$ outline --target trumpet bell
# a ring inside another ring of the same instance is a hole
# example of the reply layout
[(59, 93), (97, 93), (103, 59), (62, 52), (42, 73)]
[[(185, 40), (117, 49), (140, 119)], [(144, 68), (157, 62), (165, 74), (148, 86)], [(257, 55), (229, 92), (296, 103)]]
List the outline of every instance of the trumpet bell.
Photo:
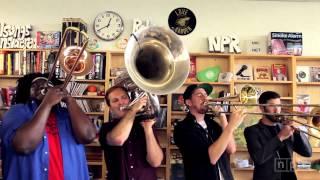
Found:
[(310, 116), (311, 121), (314, 126), (319, 128), (320, 126), (320, 109), (319, 107), (314, 107), (316, 108), (313, 108), (310, 114), (313, 115), (319, 115), (319, 116), (311, 117)]
[[(65, 48), (61, 54), (60, 52), (59, 60), (60, 66), (66, 73), (70, 73), (71, 70), (75, 63), (78, 56), (81, 50), (81, 47), (77, 46), (69, 46)], [(93, 61), (91, 54), (86, 51), (84, 51), (80, 57), (80, 58), (73, 72), (72, 71), (72, 75), (76, 76), (80, 76), (85, 75), (89, 73), (93, 67), (94, 64)]]
[(245, 86), (241, 88), (240, 95), (240, 102), (244, 104), (253, 104), (257, 103), (258, 93), (256, 89), (257, 88), (255, 88), (251, 85), (245, 85)]
[(187, 51), (182, 42), (172, 30), (156, 26), (139, 30), (139, 31), (131, 36), (129, 40), (124, 54), (125, 64), (129, 75), (132, 80), (138, 87), (147, 92), (160, 95), (163, 94), (168, 94), (174, 91), (182, 85), (188, 76), (190, 60), (188, 51)]

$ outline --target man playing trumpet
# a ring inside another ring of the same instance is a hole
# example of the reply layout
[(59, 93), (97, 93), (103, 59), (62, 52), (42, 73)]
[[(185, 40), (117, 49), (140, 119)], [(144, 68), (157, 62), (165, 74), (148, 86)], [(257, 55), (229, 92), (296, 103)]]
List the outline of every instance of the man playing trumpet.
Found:
[[(234, 130), (240, 125), (245, 115), (244, 114), (243, 110), (239, 110), (232, 113), (228, 124), (225, 114), (217, 113), (220, 124), (214, 121), (214, 116), (207, 114), (209, 108), (207, 105), (208, 99), (207, 99), (212, 90), (212, 86), (208, 84), (201, 84), (199, 85), (192, 85), (188, 86), (183, 95), (184, 100), (189, 112), (184, 120), (179, 122), (178, 123), (174, 130), (174, 140), (180, 151), (183, 157), (185, 176), (186, 180), (213, 180), (217, 179), (232, 180), (233, 178), (230, 167), (230, 164), (228, 154), (234, 153), (236, 151), (236, 147), (233, 135)], [(214, 111), (221, 111), (222, 107), (215, 107)]]
[(266, 91), (259, 96), (259, 104), (270, 104), (270, 106), (260, 106), (261, 111), (264, 113), (274, 113), (275, 115), (263, 115), (263, 116), (259, 123), (246, 128), (244, 132), (248, 150), (255, 167), (253, 177), (254, 180), (295, 180), (297, 178), (293, 169), (292, 158), (293, 151), (303, 156), (310, 157), (312, 154), (312, 149), (306, 136), (299, 131), (296, 131), (292, 125), (292, 121), (288, 122), (279, 123), (279, 117), (277, 114), (281, 112), (281, 107), (276, 105), (281, 105), (280, 96), (278, 93), (271, 91)]

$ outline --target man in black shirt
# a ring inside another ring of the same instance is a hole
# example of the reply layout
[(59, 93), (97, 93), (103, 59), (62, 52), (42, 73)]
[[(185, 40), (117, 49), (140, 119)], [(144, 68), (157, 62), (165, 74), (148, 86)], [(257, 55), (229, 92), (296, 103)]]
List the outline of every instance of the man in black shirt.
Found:
[(147, 102), (147, 97), (143, 97), (140, 99), (128, 110), (123, 109), (122, 107), (128, 106), (130, 101), (127, 90), (121, 86), (113, 86), (107, 90), (105, 97), (108, 106), (111, 113), (112, 118), (111, 122), (104, 123), (100, 131), (99, 140), (104, 151), (108, 171), (107, 180), (157, 180), (155, 167), (160, 166), (163, 158), (163, 152), (157, 141), (152, 127), (155, 122), (153, 119), (146, 120), (139, 122), (135, 120), (137, 111), (138, 113)]
[[(244, 111), (239, 110), (231, 114), (229, 124), (224, 113), (217, 113), (220, 124), (216, 123), (213, 115), (206, 114), (209, 107), (206, 105), (208, 100), (208, 94), (210, 94), (212, 90), (212, 86), (208, 84), (201, 84), (199, 85), (192, 85), (188, 86), (183, 95), (185, 103), (189, 110), (186, 118), (175, 126), (174, 133), (174, 140), (180, 151), (183, 157), (185, 176), (186, 180), (232, 180), (233, 178), (230, 167), (229, 158), (228, 154), (236, 152), (236, 147), (233, 135), (234, 130), (240, 125), (244, 117)], [(221, 107), (214, 107), (213, 111), (221, 111)]]
[[(302, 133), (293, 129), (292, 125), (292, 121), (280, 124), (276, 115), (263, 115), (263, 116), (259, 123), (245, 129), (244, 133), (247, 143), (247, 147), (250, 155), (255, 165), (253, 177), (254, 180), (297, 180), (296, 176), (294, 172), (292, 161), (292, 153), (294, 151), (303, 156), (310, 157), (312, 154), (312, 150), (307, 137)], [(269, 113), (274, 113), (276, 114), (281, 112), (281, 106), (274, 106), (281, 104), (280, 100), (280, 96), (278, 93), (271, 91), (266, 91), (259, 96), (259, 104), (270, 104), (270, 106), (261, 106), (260, 108), (262, 112)]]

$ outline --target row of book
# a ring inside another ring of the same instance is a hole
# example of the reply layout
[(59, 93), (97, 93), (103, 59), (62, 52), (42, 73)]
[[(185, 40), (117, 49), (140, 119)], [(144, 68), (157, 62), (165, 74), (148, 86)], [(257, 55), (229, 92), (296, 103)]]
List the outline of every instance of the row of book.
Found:
[(98, 100), (90, 100), (80, 99), (76, 99), (76, 101), (77, 103), (84, 112), (103, 112), (105, 107), (105, 105), (104, 101)]
[(261, 80), (272, 81), (270, 80), (277, 81), (287, 81), (288, 79), (287, 72), (287, 68), (286, 64), (273, 64), (270, 66), (254, 66), (254, 67), (250, 64), (236, 64), (236, 70), (235, 72), (236, 80)]
[[(42, 51), (19, 51), (15, 52), (9, 51), (0, 51), (0, 75), (23, 75), (35, 72), (45, 73), (49, 72), (52, 68), (56, 56), (56, 52)], [(105, 78), (105, 60), (106, 62), (105, 56), (101, 53), (96, 53), (92, 55), (93, 66), (90, 72), (86, 75), (78, 76), (77, 79), (96, 79), (100, 80)], [(55, 69), (55, 76), (58, 78), (65, 78), (66, 74), (61, 67), (58, 62)]]
[(167, 108), (160, 108), (160, 110), (158, 118), (157, 117), (156, 122), (154, 126), (156, 128), (162, 128), (166, 127), (167, 113)]
[(0, 75), (24, 75), (33, 72), (39, 72), (43, 73), (48, 72), (48, 67), (46, 53), (44, 52), (39, 51), (35, 52), (31, 51), (25, 52), (27, 51), (12, 52), (0, 51)]
[(88, 84), (84, 83), (79, 83), (74, 81), (70, 81), (72, 82), (69, 82), (66, 88), (67, 90), (71, 95), (72, 96), (82, 96), (86, 90), (88, 86)]
[(296, 71), (296, 77), (298, 82), (320, 82), (320, 66), (297, 66)]

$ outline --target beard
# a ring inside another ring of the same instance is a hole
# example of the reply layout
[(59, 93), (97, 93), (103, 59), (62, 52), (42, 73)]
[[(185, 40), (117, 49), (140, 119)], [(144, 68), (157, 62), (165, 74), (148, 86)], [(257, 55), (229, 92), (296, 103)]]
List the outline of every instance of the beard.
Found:
[(207, 113), (208, 110), (208, 106), (201, 105), (198, 109), (197, 107), (197, 111), (199, 114), (203, 114)]
[(267, 119), (268, 119), (272, 122), (275, 123), (279, 122), (279, 117), (275, 115), (265, 115)]

